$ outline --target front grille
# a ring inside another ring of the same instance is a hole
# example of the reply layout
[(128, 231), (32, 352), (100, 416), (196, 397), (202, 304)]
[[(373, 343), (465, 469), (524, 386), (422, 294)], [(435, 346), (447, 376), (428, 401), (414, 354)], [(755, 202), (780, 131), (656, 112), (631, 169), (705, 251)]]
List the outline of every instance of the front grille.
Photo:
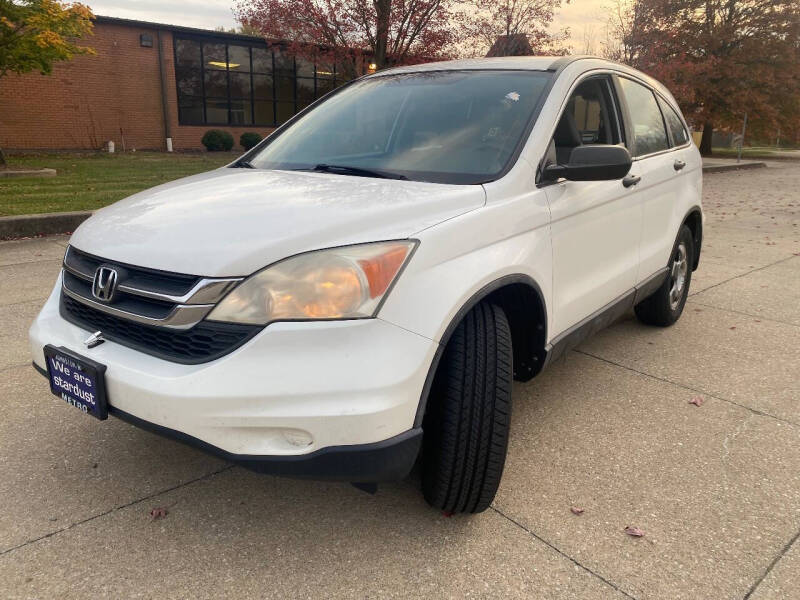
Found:
[(149, 326), (112, 316), (77, 301), (62, 292), (60, 310), (63, 318), (70, 322), (91, 332), (99, 330), (108, 339), (150, 355), (174, 362), (186, 364), (196, 364), (210, 361), (229, 353), (250, 339), (261, 330), (261, 326), (221, 323), (203, 321), (189, 329), (180, 330)]
[[(70, 246), (65, 256), (62, 283), (63, 293), (78, 302), (111, 316), (149, 326), (179, 329), (189, 329), (202, 321), (220, 299), (241, 281), (242, 277), (224, 278), (205, 278), (193, 275), (160, 271), (107, 260), (82, 252)], [(93, 290), (93, 282), (98, 272), (109, 273), (112, 279), (111, 290)]]
[(167, 272), (144, 268), (114, 261), (108, 261), (101, 258), (78, 250), (70, 245), (65, 257), (65, 266), (74, 272), (91, 277), (100, 266), (112, 266), (124, 274), (123, 278), (126, 285), (145, 291), (177, 296), (187, 293), (202, 278), (194, 275)]
[[(261, 330), (261, 326), (209, 322), (203, 320), (221, 298), (243, 278), (208, 278), (192, 275), (155, 270), (107, 260), (78, 250), (70, 245), (65, 256), (62, 274), (61, 315), (67, 320), (89, 331), (101, 331), (104, 337), (145, 353), (178, 363), (195, 364), (213, 360), (230, 352)], [(103, 294), (93, 294), (93, 280), (101, 266), (114, 270), (116, 282), (109, 299)]]

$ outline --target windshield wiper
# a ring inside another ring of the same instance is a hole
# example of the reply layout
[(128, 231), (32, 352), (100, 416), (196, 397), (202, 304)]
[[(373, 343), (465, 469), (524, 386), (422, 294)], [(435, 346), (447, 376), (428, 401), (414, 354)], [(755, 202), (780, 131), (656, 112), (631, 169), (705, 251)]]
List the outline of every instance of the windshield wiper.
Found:
[(237, 161), (233, 166), (237, 168), (243, 168), (254, 169), (256, 168), (253, 164), (248, 161)]
[(396, 173), (388, 171), (338, 165), (333, 165), (321, 163), (309, 170), (316, 172), (337, 173), (356, 176), (380, 178), (390, 179), (407, 180), (406, 176)]

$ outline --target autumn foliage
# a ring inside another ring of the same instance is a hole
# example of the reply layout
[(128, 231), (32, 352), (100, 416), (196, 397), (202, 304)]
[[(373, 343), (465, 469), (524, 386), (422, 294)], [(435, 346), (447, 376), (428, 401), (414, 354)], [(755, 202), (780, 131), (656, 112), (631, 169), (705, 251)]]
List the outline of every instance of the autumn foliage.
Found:
[(785, 136), (800, 129), (800, 2), (796, 0), (635, 0), (628, 8), (626, 34), (623, 44), (628, 62), (665, 83), (677, 98), (687, 118), (704, 131), (701, 150), (708, 154), (711, 149), (711, 132), (715, 127), (736, 131), (741, 129), (744, 113), (748, 114), (748, 130), (757, 135), (770, 135), (780, 128)]
[(76, 45), (76, 39), (92, 34), (92, 12), (87, 6), (77, 3), (66, 4), (53, 0), (0, 0), (0, 77), (12, 72), (19, 74), (37, 70), (43, 74), (50, 74), (54, 62), (68, 60), (77, 54), (94, 54), (90, 47)]
[(417, 62), (445, 56), (445, 50), (455, 39), (454, 20), (458, 18), (452, 11), (452, 0), (239, 0), (235, 12), (240, 22), (259, 29), (267, 39), (288, 40), (290, 52), (303, 55), (320, 54), (326, 59), (355, 69), (358, 61), (365, 54), (380, 67)]

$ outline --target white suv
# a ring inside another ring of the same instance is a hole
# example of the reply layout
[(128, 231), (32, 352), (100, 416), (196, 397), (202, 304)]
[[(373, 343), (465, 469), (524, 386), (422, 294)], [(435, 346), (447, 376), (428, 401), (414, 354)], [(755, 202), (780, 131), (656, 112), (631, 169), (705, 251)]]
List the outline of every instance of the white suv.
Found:
[(56, 287), (29, 332), (35, 366), (49, 378), (53, 393), (98, 419), (113, 415), (267, 473), (371, 483), (405, 477), (421, 455), (423, 493), (430, 504), (449, 512), (479, 512), (489, 507), (501, 478), (508, 440), (512, 378), (528, 380), (582, 339), (633, 307), (643, 323), (667, 327), (680, 317), (702, 244), (701, 159), (673, 97), (660, 83), (628, 67), (593, 58), (516, 57), (427, 64), (387, 70), (343, 86), (299, 114), (232, 165), (145, 191), (97, 212), (72, 237)]

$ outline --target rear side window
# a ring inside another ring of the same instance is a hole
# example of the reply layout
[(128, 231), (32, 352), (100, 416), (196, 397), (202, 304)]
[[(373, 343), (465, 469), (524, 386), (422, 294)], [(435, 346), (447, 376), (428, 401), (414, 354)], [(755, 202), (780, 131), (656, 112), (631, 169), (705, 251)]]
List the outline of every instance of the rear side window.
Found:
[(621, 77), (619, 80), (628, 105), (634, 137), (635, 156), (641, 156), (665, 150), (669, 148), (668, 138), (663, 119), (654, 94), (650, 89), (632, 80)]
[(674, 146), (681, 146), (685, 144), (689, 141), (689, 135), (685, 128), (681, 119), (673, 108), (666, 102), (660, 98), (657, 99), (660, 105), (669, 130), (672, 136)]

